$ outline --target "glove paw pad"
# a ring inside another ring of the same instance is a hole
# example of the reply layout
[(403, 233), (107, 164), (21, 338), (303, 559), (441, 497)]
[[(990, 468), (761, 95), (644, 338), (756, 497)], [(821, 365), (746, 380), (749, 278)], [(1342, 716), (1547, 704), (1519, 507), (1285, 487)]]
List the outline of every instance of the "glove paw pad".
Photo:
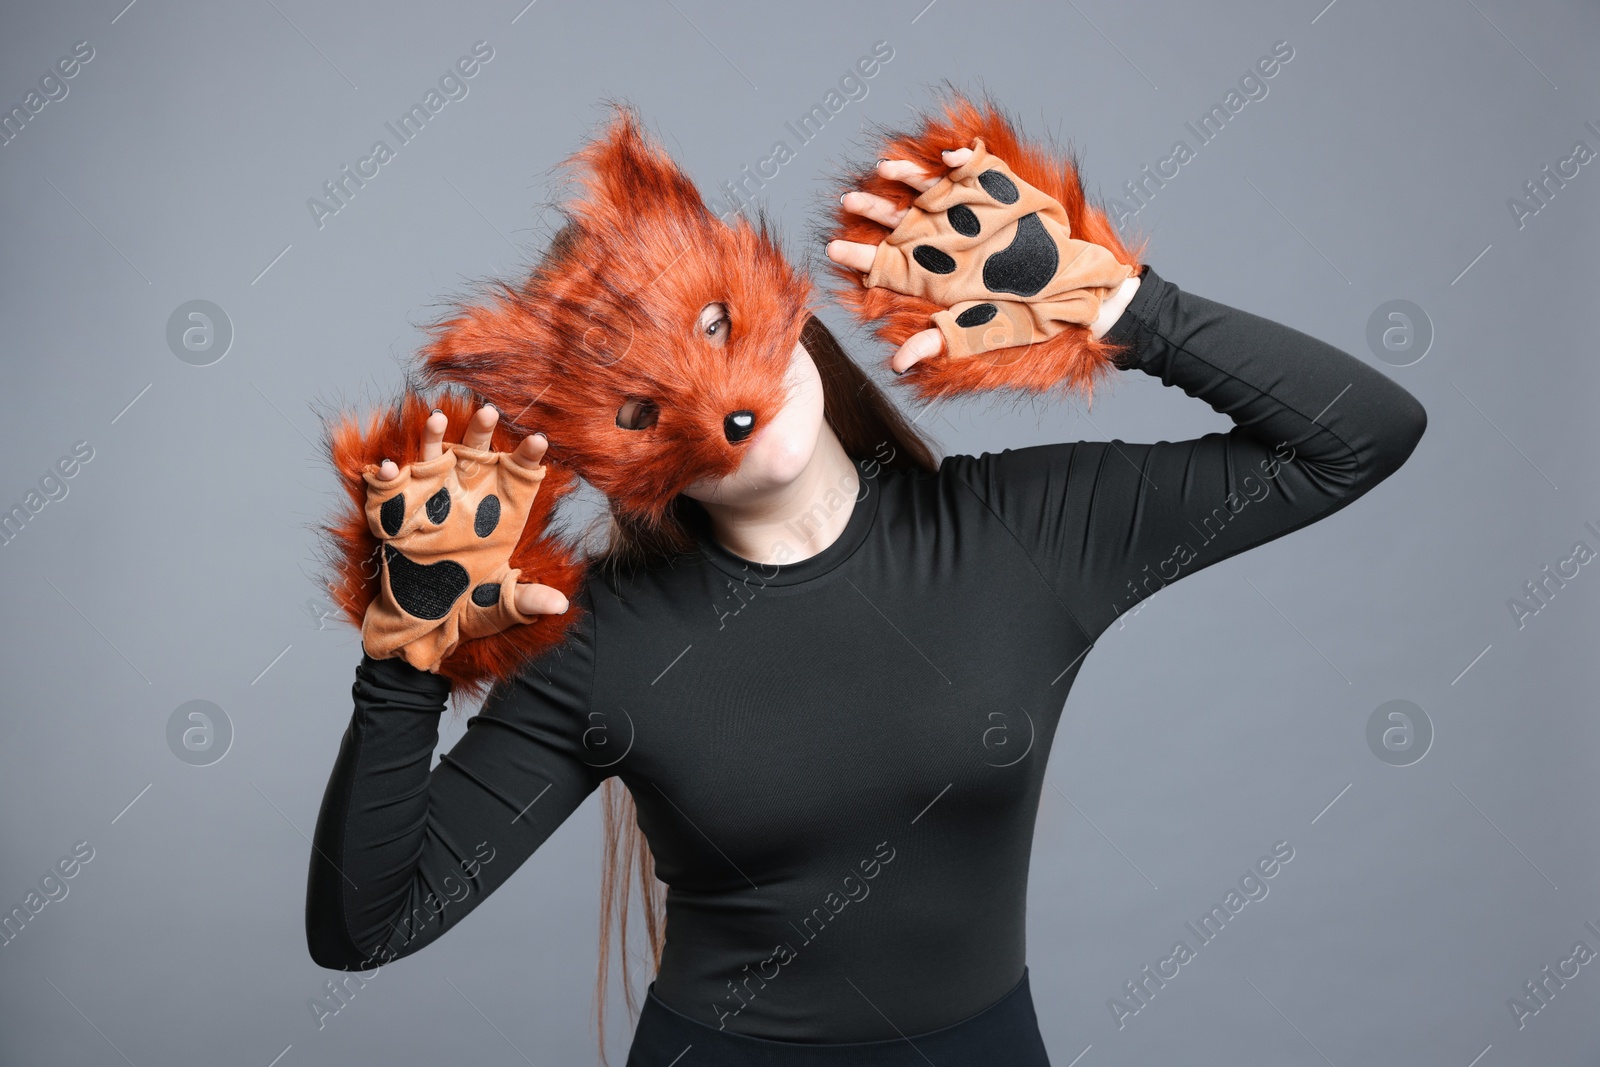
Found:
[(1013, 240), (1006, 248), (989, 256), (984, 262), (982, 275), (984, 284), (991, 292), (1012, 294), (1028, 297), (1038, 294), (1056, 274), (1060, 261), (1060, 256), (1055, 242), (1046, 231), (1036, 211), (1018, 218)]

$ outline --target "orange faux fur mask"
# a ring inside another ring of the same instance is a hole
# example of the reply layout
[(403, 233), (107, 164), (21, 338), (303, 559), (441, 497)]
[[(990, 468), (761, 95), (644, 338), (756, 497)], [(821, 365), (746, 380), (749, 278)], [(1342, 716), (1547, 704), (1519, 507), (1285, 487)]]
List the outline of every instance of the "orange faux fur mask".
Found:
[[(788, 263), (765, 220), (728, 227), (708, 209), (693, 182), (644, 131), (633, 109), (619, 104), (603, 133), (566, 161), (582, 193), (563, 207), (568, 220), (545, 260), (522, 287), (500, 286), (491, 303), (469, 307), (434, 328), (435, 339), (425, 348), (422, 375), (432, 384), (463, 385), (494, 404), (517, 436), (541, 430), (550, 441), (549, 461), (573, 469), (631, 516), (658, 523), (674, 497), (695, 481), (731, 475), (741, 463), (741, 442), (772, 420), (785, 402), (784, 378), (803, 327), (813, 311), (811, 279)], [(726, 307), (726, 333), (716, 340), (698, 328), (704, 308), (715, 302)], [(618, 411), (630, 400), (654, 417), (653, 425), (631, 430), (618, 424)]]

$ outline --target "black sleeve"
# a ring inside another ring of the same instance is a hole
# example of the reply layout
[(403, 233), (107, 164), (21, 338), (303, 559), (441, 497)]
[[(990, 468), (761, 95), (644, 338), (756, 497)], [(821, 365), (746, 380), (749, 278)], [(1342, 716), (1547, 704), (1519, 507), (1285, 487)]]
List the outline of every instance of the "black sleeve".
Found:
[(458, 741), (429, 772), (450, 683), (397, 658), (377, 660), (363, 654), (353, 687), (354, 709), (329, 780), (314, 833), (306, 906), (306, 931), (311, 957), (322, 967), (359, 971), (416, 952), (460, 921), (501, 884), (555, 831), (606, 776), (583, 759), (583, 720), (591, 693), (595, 646), (594, 620), (583, 592), (572, 599), (583, 612), (564, 642), (533, 660), (517, 679), (495, 686)]
[(968, 484), (1006, 526), (1093, 642), (1121, 614), (1168, 583), (1327, 516), (1357, 499), (1399, 468), (1413, 451), (1426, 428), (1426, 412), (1414, 396), (1384, 374), (1336, 347), (1266, 318), (1182, 291), (1147, 267), (1132, 301), (1105, 338), (1129, 347), (1118, 366), (1142, 371), (1203, 400), (1235, 421), (1232, 430), (1184, 441), (1134, 445), (1117, 440), (1053, 444), (946, 459), (954, 474)]

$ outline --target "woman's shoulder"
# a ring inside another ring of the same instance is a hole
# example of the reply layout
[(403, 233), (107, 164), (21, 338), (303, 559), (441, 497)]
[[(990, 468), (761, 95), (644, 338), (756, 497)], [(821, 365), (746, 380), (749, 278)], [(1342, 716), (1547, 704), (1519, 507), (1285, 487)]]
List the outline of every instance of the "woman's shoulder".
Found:
[(933, 469), (918, 466), (890, 468), (886, 466), (877, 472), (865, 467), (862, 472), (875, 483), (882, 500), (881, 509), (892, 522), (896, 516), (912, 523), (937, 521), (939, 516), (987, 512), (985, 502), (996, 479), (1001, 477), (999, 454), (986, 452), (955, 452), (941, 456)]
[[(937, 475), (939, 484), (958, 499), (965, 499), (978, 506), (1010, 514), (1018, 508), (1047, 508), (1061, 499), (1076, 467), (1081, 478), (1083, 470), (1103, 462), (1102, 452), (1109, 446), (1104, 442), (1067, 441), (1019, 446), (947, 455), (941, 462)], [(1085, 444), (1099, 446), (1082, 451)]]
[(600, 630), (613, 633), (634, 623), (646, 626), (659, 625), (681, 608), (686, 592), (686, 582), (703, 584), (706, 560), (699, 547), (682, 547), (674, 551), (664, 551), (646, 555), (609, 555), (597, 553), (587, 558), (579, 587), (572, 600), (574, 609), (584, 612), (583, 628), (589, 639), (597, 641)]

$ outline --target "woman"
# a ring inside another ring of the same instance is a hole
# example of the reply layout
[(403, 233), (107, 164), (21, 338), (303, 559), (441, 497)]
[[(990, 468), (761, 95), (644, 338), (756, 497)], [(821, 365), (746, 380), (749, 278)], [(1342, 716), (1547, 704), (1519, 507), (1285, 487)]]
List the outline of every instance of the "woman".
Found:
[[(1412, 395), (1355, 357), (1282, 324), (1187, 293), (1126, 253), (1014, 216), (986, 247), (995, 213), (1038, 192), (976, 139), (961, 137), (940, 171), (901, 157), (878, 162), (873, 189), (904, 183), (900, 197), (854, 190), (841, 208), (879, 228), (888, 247), (837, 239), (826, 250), (841, 271), (945, 306), (899, 344), (891, 365), (912, 378), (959, 364), (1024, 373), (1040, 342), (1061, 331), (1228, 414), (1235, 428), (1172, 444), (1077, 441), (933, 461), (921, 441), (812, 316), (786, 355), (779, 406), (729, 411), (722, 430), (736, 466), (674, 491), (661, 523), (616, 521), (611, 548), (575, 590), (564, 639), (493, 690), (461, 740), (428, 769), (450, 680), (398, 657), (363, 655), (354, 688), (355, 710), (323, 802), (307, 898), (311, 954), (325, 967), (358, 969), (414, 952), (438, 937), (508, 878), (596, 788), (626, 784), (648, 851), (623, 850), (666, 884), (666, 931), (628, 1064), (1047, 1064), (1026, 979), (1024, 918), (1032, 830), (1062, 704), (1091, 646), (1120, 614), (1169, 582), (1334, 513), (1396, 471), (1420, 440), (1427, 417)], [(1026, 245), (1029, 224), (1054, 242), (1030, 246), (1059, 277), (1082, 268), (1048, 323), (996, 298), (988, 311), (953, 282), (976, 278), (1014, 296), (1034, 263), (996, 273), (987, 264)], [(688, 363), (717, 355), (754, 327), (738, 300), (707, 300), (676, 339)], [(615, 426), (640, 440), (670, 424), (673, 409), (644, 391), (616, 407)], [(532, 581), (507, 594), (524, 619), (568, 608), (564, 592)], [(460, 431), (466, 448), (490, 451), (500, 413), (485, 406)], [(421, 457), (438, 457), (455, 411), (428, 421)], [(547, 442), (530, 435), (517, 445), (516, 462), (539, 466)], [(577, 260), (558, 241), (551, 280)], [(1007, 142), (989, 114), (989, 146)], [(479, 365), (456, 353), (443, 361), (458, 369)]]

